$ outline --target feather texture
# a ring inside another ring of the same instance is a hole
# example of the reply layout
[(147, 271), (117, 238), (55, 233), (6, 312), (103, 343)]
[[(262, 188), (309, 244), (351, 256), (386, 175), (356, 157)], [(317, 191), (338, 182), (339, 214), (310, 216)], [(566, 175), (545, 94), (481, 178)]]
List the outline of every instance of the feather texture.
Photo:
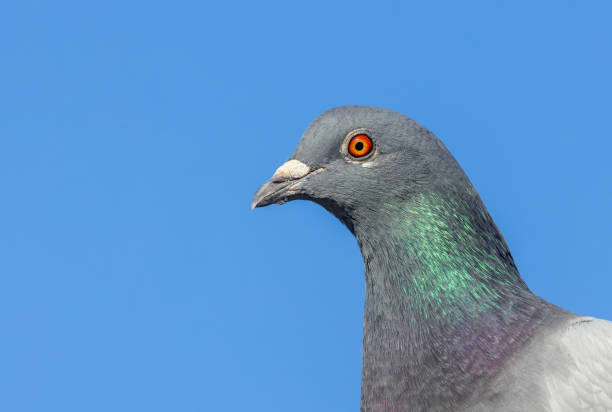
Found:
[[(341, 220), (356, 237), (364, 259), (366, 290), (364, 325), (361, 411), (366, 412), (435, 412), (458, 411), (481, 412), (535, 412), (612, 411), (612, 323), (570, 313), (542, 299), (531, 292), (521, 277), (503, 237), (473, 186), (450, 152), (432, 133), (405, 116), (385, 109), (356, 106), (347, 106), (330, 110), (320, 116), (308, 127), (288, 165), (300, 165), (301, 173), (289, 173), (280, 180), (274, 177), (259, 189), (253, 200), (254, 207), (300, 199), (316, 201)], [(367, 135), (373, 142), (373, 150), (364, 163), (346, 151), (347, 139), (357, 132)]]
[(551, 412), (579, 411), (603, 412), (612, 411), (612, 322), (588, 317), (581, 317), (571, 321), (553, 338), (559, 351), (551, 354), (551, 363), (558, 364), (545, 375), (545, 380), (548, 391)]

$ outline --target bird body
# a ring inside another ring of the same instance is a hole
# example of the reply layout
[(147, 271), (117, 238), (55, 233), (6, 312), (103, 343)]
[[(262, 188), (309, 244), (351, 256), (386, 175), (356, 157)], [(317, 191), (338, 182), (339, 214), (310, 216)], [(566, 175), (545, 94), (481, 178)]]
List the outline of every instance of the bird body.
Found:
[(339, 218), (356, 237), (364, 260), (366, 289), (364, 320), (361, 411), (377, 411), (612, 411), (612, 323), (572, 314), (542, 299), (531, 292), (521, 277), (503, 237), (468, 178), (445, 146), (431, 133), (407, 117), (385, 109), (347, 105), (325, 112), (308, 127), (293, 156), (255, 195), (253, 207), (299, 199), (314, 200)]

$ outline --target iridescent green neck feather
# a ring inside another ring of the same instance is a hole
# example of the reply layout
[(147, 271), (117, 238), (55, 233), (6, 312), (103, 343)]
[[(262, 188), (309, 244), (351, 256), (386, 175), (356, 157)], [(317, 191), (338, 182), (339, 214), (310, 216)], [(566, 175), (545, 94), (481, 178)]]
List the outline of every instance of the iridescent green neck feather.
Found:
[(446, 318), (469, 312), (480, 312), (495, 306), (501, 294), (516, 293), (521, 295), (528, 291), (518, 272), (508, 249), (498, 230), (474, 190), (466, 196), (447, 192), (443, 195), (433, 192), (416, 194), (410, 200), (399, 205), (383, 199), (381, 206), (382, 212), (390, 224), (387, 235), (397, 263), (401, 268), (394, 268), (394, 275), (399, 287), (406, 296), (410, 295), (419, 305), (410, 309), (420, 312), (422, 316), (429, 317), (431, 309), (437, 309), (440, 315)]
[(430, 396), (450, 408), (465, 400), (488, 383), (512, 354), (528, 343), (550, 309), (549, 305), (529, 291), (518, 272), (504, 240), (470, 183), (440, 189), (399, 195), (392, 192), (380, 198), (379, 207), (353, 211), (365, 214), (356, 219), (355, 233), (361, 248), (366, 268), (366, 290), (362, 392), (362, 406), (393, 402), (403, 406), (413, 404), (408, 394), (417, 394), (421, 406)]

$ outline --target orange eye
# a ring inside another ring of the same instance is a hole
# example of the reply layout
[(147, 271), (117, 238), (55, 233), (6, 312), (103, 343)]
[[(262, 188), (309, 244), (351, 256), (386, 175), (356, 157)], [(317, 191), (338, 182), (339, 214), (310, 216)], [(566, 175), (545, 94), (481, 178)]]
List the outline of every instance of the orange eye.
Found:
[(352, 137), (348, 145), (348, 152), (354, 157), (358, 158), (363, 157), (370, 153), (373, 147), (373, 143), (371, 139), (367, 135), (363, 134), (359, 134)]

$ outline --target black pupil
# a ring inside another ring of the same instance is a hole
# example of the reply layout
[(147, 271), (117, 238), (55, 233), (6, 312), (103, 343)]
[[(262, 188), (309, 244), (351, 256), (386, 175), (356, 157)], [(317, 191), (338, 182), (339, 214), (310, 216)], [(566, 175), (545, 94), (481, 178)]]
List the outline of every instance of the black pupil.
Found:
[(363, 142), (357, 142), (355, 145), (355, 149), (356, 151), (360, 151), (363, 150), (364, 146)]

